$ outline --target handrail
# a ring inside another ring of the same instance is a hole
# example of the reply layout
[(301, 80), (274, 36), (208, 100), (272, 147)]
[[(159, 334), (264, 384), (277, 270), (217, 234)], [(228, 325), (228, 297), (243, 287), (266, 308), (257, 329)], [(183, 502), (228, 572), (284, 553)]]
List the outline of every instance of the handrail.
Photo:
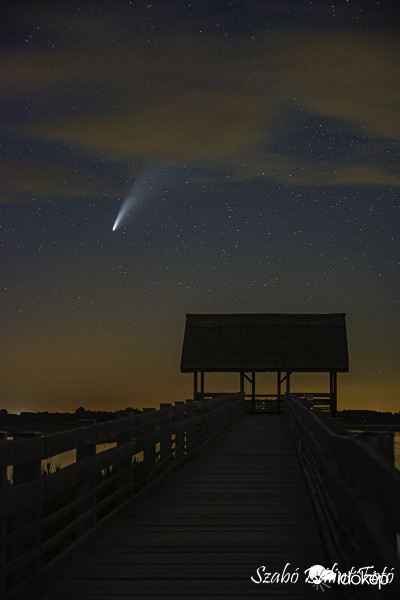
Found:
[(301, 460), (306, 469), (319, 496), (322, 509), (333, 524), (335, 530), (334, 534), (345, 541), (344, 558), (348, 560), (367, 561), (376, 566), (399, 569), (397, 542), (397, 537), (400, 533), (400, 473), (386, 460), (364, 443), (347, 435), (338, 434), (324, 422), (318, 411), (312, 408), (303, 400), (288, 394), (285, 398), (286, 416)]
[[(40, 589), (45, 589), (58, 567), (95, 528), (130, 502), (134, 495), (181, 465), (204, 444), (244, 413), (243, 394), (231, 394), (207, 400), (178, 402), (173, 405), (162, 404), (159, 410), (149, 410), (145, 412), (50, 435), (38, 435), (29, 438), (8, 440), (0, 436), (0, 597), (6, 600), (34, 599), (40, 596)], [(62, 469), (42, 474), (42, 463), (70, 450), (76, 451), (76, 462)], [(97, 445), (111, 442), (117, 445), (100, 453), (95, 452)], [(7, 470), (13, 469), (13, 482), (7, 481)]]

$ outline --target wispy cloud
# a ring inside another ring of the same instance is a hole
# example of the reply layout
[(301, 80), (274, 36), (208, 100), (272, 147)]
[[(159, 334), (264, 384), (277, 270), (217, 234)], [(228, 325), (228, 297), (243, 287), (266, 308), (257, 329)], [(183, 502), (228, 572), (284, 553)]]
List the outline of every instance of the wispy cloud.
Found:
[[(9, 119), (6, 129), (8, 136), (17, 135), (33, 142), (44, 140), (79, 151), (87, 148), (123, 168), (135, 161), (161, 161), (165, 164), (178, 165), (188, 161), (215, 166), (225, 163), (237, 179), (265, 177), (279, 183), (302, 185), (371, 184), (400, 185), (400, 178), (384, 162), (378, 151), (367, 159), (360, 143), (353, 147), (351, 164), (339, 156), (330, 160), (310, 160), (302, 150), (302, 135), (307, 134), (299, 129), (297, 147), (276, 152), (274, 148), (285, 131), (288, 113), (294, 109), (322, 118), (334, 118), (339, 128), (341, 122), (357, 137), (398, 141), (400, 137), (398, 59), (397, 42), (389, 35), (338, 30), (320, 32), (294, 31), (262, 32), (253, 40), (234, 44), (222, 37), (192, 36), (161, 32), (157, 45), (148, 44), (145, 36), (136, 31), (129, 37), (126, 27), (117, 22), (111, 26), (100, 19), (78, 19), (52, 12), (52, 27), (58, 26), (64, 36), (75, 34), (81, 40), (75, 53), (69, 45), (49, 51), (41, 48), (29, 53), (8, 53), (1, 76), (5, 99), (27, 97), (34, 107), (24, 118)], [(71, 180), (70, 191), (84, 195), (107, 184), (98, 174), (89, 182), (78, 176), (68, 164), (41, 169), (40, 165), (19, 164), (17, 178), (11, 161), (3, 198), (7, 199), (29, 189), (41, 193), (50, 188), (57, 195), (62, 194), (65, 179)]]

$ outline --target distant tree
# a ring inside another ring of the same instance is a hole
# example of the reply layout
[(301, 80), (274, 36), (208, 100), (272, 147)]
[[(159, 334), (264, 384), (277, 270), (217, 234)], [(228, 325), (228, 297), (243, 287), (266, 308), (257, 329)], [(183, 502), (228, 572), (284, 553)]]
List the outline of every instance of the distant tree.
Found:
[(125, 408), (122, 412), (136, 412), (136, 409), (135, 409), (131, 407), (129, 407)]
[(86, 409), (83, 407), (81, 406), (79, 407), (75, 410), (75, 414), (79, 414), (86, 413)]
[(8, 410), (4, 408), (3, 408), (1, 409), (0, 410), (0, 415), (6, 415), (8, 414)]

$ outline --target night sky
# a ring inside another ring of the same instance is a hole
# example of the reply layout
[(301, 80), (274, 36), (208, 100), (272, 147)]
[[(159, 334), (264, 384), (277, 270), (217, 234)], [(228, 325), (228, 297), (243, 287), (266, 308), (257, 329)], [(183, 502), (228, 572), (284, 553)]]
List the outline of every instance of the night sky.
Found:
[[(186, 313), (243, 312), (346, 313), (351, 373), (339, 375), (339, 407), (399, 411), (398, 364), (400, 352), (399, 201), (400, 80), (399, 13), (393, 2), (242, 0), (38, 2), (6, 2), (0, 10), (1, 232), (0, 406), (12, 411), (99, 409), (151, 406), (192, 397), (192, 376), (180, 374), (179, 365)], [(293, 376), (292, 390), (326, 391), (329, 377)], [(238, 390), (239, 375), (206, 377), (207, 390)], [(265, 376), (268, 393), (275, 378)]]

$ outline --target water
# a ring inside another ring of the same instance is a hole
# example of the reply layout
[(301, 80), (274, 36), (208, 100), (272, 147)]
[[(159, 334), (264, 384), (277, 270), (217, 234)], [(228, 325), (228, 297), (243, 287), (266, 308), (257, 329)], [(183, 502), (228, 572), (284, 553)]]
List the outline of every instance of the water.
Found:
[[(45, 464), (50, 464), (50, 469), (53, 473), (55, 470), (64, 468), (76, 462), (76, 450), (71, 450), (61, 454), (51, 457), (51, 459), (46, 459), (42, 461), (42, 469), (47, 465)], [(110, 442), (106, 443), (96, 444), (96, 454), (98, 454), (116, 446), (116, 442)]]
[[(52, 458), (41, 460), (41, 470), (43, 474), (49, 475), (72, 464), (76, 463), (76, 451), (75, 449), (50, 457)], [(103, 452), (116, 446), (116, 442), (96, 444), (96, 454)], [(12, 483), (14, 470), (12, 465), (7, 466), (7, 479), (10, 485)], [(12, 440), (13, 436), (10, 436), (6, 439)]]

